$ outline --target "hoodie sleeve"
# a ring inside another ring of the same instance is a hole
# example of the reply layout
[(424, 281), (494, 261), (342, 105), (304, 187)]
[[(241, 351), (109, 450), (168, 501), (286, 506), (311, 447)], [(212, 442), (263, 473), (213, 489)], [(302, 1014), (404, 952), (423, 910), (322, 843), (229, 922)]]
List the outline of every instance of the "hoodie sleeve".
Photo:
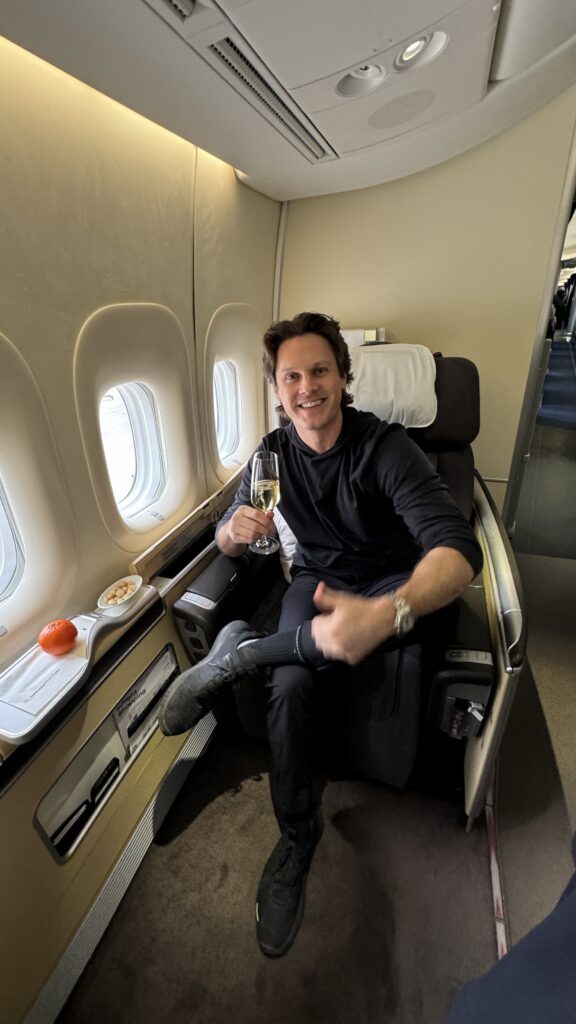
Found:
[(475, 575), (481, 570), (483, 562), (482, 552), (471, 526), (420, 448), (408, 436), (402, 427), (389, 430), (385, 436), (382, 455), (376, 463), (379, 482), (392, 502), (396, 513), (400, 516), (425, 554), (436, 547), (448, 547), (459, 551), (469, 563)]

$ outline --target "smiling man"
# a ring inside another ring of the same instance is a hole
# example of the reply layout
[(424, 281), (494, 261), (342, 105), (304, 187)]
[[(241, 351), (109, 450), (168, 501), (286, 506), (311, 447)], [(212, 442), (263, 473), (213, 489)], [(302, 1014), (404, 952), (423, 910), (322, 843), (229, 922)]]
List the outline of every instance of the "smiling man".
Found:
[(347, 374), (341, 372), (330, 346), (325, 338), (316, 334), (309, 334), (303, 346), (301, 336), (286, 340), (278, 349), (276, 367), (269, 374), (274, 381), (276, 395), (280, 400), (285, 413), (291, 419), (300, 438), (316, 452), (321, 453), (333, 447), (341, 431), (343, 419), (342, 410), (342, 398), (347, 385)]
[[(257, 895), (257, 935), (261, 950), (268, 956), (281, 956), (295, 939), (303, 914), (306, 877), (322, 830), (322, 816), (314, 791), (315, 718), (318, 708), (321, 670), (337, 660), (356, 665), (374, 650), (407, 643), (430, 625), (430, 615), (452, 602), (480, 569), (483, 560), (472, 530), (422, 452), (399, 425), (384, 423), (372, 414), (352, 408), (350, 355), (335, 319), (314, 312), (274, 324), (264, 335), (264, 371), (289, 422), (264, 437), (259, 449), (278, 453), (282, 496), (278, 508), (297, 539), (291, 583), (284, 595), (278, 633), (264, 638), (254, 633), (246, 622), (234, 622), (223, 628), (208, 656), (179, 677), (167, 693), (160, 711), (160, 726), (167, 735), (191, 729), (237, 677), (273, 665), (268, 684), (268, 731), (272, 755), (271, 789), (281, 836), (265, 867)], [(234, 558), (260, 536), (275, 532), (271, 518), (250, 505), (251, 466), (249, 462), (234, 501), (218, 525), (216, 540), (221, 551)]]

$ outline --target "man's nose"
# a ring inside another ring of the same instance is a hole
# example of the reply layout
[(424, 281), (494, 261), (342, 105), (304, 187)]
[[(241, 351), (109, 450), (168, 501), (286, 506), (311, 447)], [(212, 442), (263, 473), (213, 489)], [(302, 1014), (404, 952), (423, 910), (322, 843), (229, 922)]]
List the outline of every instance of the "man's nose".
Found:
[(307, 393), (309, 393), (317, 388), (317, 381), (314, 375), (310, 374), (303, 374), (301, 381), (301, 390)]

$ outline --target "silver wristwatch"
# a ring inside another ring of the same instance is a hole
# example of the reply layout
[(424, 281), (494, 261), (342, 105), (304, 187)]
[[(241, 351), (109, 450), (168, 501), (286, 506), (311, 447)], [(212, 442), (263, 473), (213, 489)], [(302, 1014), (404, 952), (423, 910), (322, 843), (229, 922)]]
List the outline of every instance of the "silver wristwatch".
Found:
[(393, 603), (396, 613), (394, 623), (394, 631), (397, 637), (402, 638), (411, 631), (415, 623), (415, 616), (410, 606), (405, 598), (393, 592), (387, 595)]

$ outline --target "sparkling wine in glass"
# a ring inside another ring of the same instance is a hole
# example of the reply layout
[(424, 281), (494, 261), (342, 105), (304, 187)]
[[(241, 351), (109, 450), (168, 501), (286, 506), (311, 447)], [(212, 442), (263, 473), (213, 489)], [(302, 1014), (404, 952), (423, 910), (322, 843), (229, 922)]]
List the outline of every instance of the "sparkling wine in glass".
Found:
[[(280, 490), (278, 458), (275, 452), (258, 452), (253, 456), (251, 486), (251, 502), (254, 507), (265, 513), (271, 511), (277, 504), (280, 498)], [(278, 541), (262, 535), (257, 541), (249, 545), (249, 549), (255, 553), (267, 555), (276, 552), (279, 547)]]

